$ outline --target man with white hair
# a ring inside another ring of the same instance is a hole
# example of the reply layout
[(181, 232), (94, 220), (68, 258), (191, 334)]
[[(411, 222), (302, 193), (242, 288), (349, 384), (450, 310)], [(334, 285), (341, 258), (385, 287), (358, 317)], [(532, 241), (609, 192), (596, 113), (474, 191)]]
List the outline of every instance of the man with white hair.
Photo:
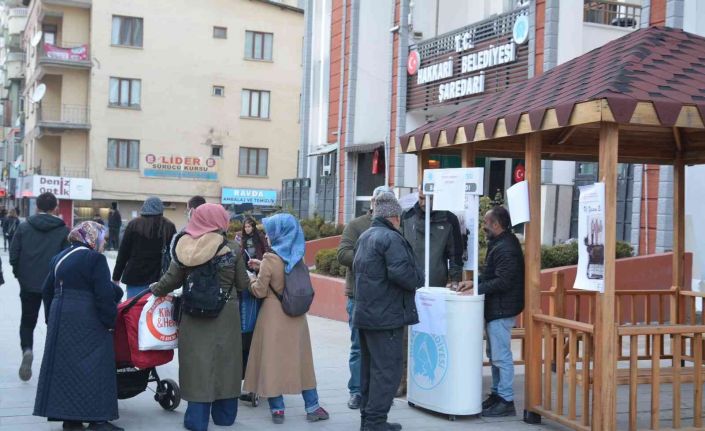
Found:
[(339, 263), (347, 268), (346, 280), (347, 311), (349, 318), (349, 324), (351, 331), (351, 344), (349, 360), (350, 376), (348, 387), (350, 396), (347, 406), (351, 409), (359, 409), (361, 400), (360, 385), (360, 348), (358, 331), (352, 325), (352, 319), (355, 303), (354, 299), (355, 281), (353, 270), (354, 249), (360, 235), (370, 227), (375, 203), (375, 197), (384, 192), (392, 192), (392, 188), (385, 186), (380, 186), (374, 189), (368, 213), (356, 218), (347, 224), (343, 231), (341, 242), (337, 250), (337, 259)]
[(403, 368), (402, 360), (404, 356), (403, 341), (404, 327), (419, 322), (415, 302), (415, 291), (424, 284), (423, 273), (416, 263), (412, 248), (399, 231), (402, 209), (393, 193), (381, 193), (376, 198), (371, 227), (361, 235), (357, 243), (353, 267), (355, 274), (355, 307), (352, 325), (359, 330), (361, 353), (361, 431), (399, 431), (402, 425), (387, 422), (388, 414), (402, 376)]

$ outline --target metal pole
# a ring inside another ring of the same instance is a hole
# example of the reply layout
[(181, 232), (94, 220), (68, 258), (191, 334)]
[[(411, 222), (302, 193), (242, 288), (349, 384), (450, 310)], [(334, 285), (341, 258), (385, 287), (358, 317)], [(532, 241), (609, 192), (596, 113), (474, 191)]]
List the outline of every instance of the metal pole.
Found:
[(429, 273), (430, 259), (430, 225), (432, 202), (431, 203), (432, 195), (426, 195), (425, 212), (425, 245), (424, 258), (425, 262), (424, 266), (425, 268), (425, 287), (430, 287), (430, 277)]
[(479, 195), (473, 195), (472, 198), (474, 200), (473, 207), (475, 211), (475, 220), (474, 226), (471, 227), (474, 229), (473, 236), (474, 257), (473, 270), (473, 292), (474, 296), (478, 296), (478, 287), (479, 289), (478, 281), (479, 259), (479, 201)]

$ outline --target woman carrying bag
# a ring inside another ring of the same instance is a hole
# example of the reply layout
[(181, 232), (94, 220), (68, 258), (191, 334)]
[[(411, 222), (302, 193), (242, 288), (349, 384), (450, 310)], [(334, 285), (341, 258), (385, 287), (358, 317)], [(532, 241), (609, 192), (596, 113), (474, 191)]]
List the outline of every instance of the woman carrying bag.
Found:
[(107, 422), (118, 418), (117, 388), (115, 373), (115, 358), (112, 333), (117, 315), (117, 305), (124, 292), (110, 281), (110, 272), (106, 258), (102, 254), (105, 242), (105, 229), (94, 221), (80, 223), (69, 235), (70, 247), (53, 258), (50, 271), (43, 288), (43, 296), (47, 325), (47, 335), (35, 402), (34, 415), (46, 417), (51, 421), (64, 421), (63, 430), (82, 430), (85, 422), (89, 423), (89, 430), (118, 431), (123, 429)]
[(295, 317), (291, 317), (284, 313), (281, 303), (277, 296), (283, 293), (285, 285), (285, 274), (290, 273), (296, 264), (304, 257), (305, 243), (303, 232), (299, 223), (291, 214), (278, 214), (263, 220), (268, 241), (273, 252), (265, 254), (261, 262), (255, 259), (250, 259), (250, 267), (259, 270), (258, 276), (251, 276), (250, 290), (255, 297), (264, 299), (257, 321), (253, 337), (248, 366), (245, 378), (244, 390), (267, 397), (274, 424), (283, 424), (285, 411), (284, 400), (282, 394), (302, 394), (308, 421), (312, 422), (329, 419), (329, 415), (319, 404), (309, 331), (305, 314)]
[(166, 274), (158, 282), (149, 286), (155, 296), (164, 296), (188, 283), (181, 296), (181, 315), (179, 331), (179, 376), (182, 398), (189, 402), (184, 419), (184, 428), (194, 431), (207, 431), (210, 416), (217, 426), (231, 426), (237, 417), (238, 397), (241, 392), (242, 359), (240, 315), (236, 293), (248, 287), (247, 272), (239, 250), (232, 250), (227, 244), (226, 233), (229, 223), (229, 215), (222, 206), (215, 204), (203, 204), (194, 210), (184, 232), (177, 236), (172, 247), (172, 261)]

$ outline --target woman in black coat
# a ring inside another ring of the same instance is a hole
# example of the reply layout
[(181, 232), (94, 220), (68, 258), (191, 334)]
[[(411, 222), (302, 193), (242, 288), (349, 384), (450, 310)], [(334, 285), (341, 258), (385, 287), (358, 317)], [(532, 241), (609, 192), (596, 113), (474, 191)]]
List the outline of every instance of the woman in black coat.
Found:
[(117, 314), (117, 306), (122, 296), (122, 290), (111, 282), (107, 259), (102, 255), (105, 239), (105, 229), (100, 225), (91, 221), (80, 223), (69, 235), (71, 246), (54, 257), (43, 290), (47, 327), (47, 336), (35, 403), (34, 415), (46, 417), (54, 421), (64, 421), (63, 430), (82, 430), (84, 421), (89, 423), (88, 430), (117, 431), (122, 429), (108, 422), (118, 418), (116, 373), (112, 331), (114, 327)]

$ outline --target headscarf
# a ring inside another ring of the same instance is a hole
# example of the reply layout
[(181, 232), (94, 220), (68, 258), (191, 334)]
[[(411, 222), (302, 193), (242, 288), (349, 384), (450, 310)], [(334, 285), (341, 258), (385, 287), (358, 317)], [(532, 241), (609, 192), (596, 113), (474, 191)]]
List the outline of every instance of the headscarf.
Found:
[(285, 263), (285, 273), (290, 273), (296, 264), (303, 258), (305, 251), (305, 243), (304, 234), (300, 224), (293, 215), (285, 213), (280, 213), (262, 220), (268, 237), (271, 243), (271, 248)]
[(141, 209), (141, 216), (151, 216), (162, 215), (164, 211), (163, 203), (160, 198), (152, 196), (148, 198), (144, 203)]
[(92, 221), (86, 221), (77, 225), (69, 234), (68, 238), (69, 242), (83, 244), (94, 250), (99, 250), (101, 245), (105, 242), (105, 228), (101, 225)]
[(189, 221), (184, 231), (193, 238), (198, 238), (208, 233), (218, 231), (227, 232), (229, 225), (230, 217), (227, 211), (219, 204), (212, 204), (206, 203), (193, 210)]

